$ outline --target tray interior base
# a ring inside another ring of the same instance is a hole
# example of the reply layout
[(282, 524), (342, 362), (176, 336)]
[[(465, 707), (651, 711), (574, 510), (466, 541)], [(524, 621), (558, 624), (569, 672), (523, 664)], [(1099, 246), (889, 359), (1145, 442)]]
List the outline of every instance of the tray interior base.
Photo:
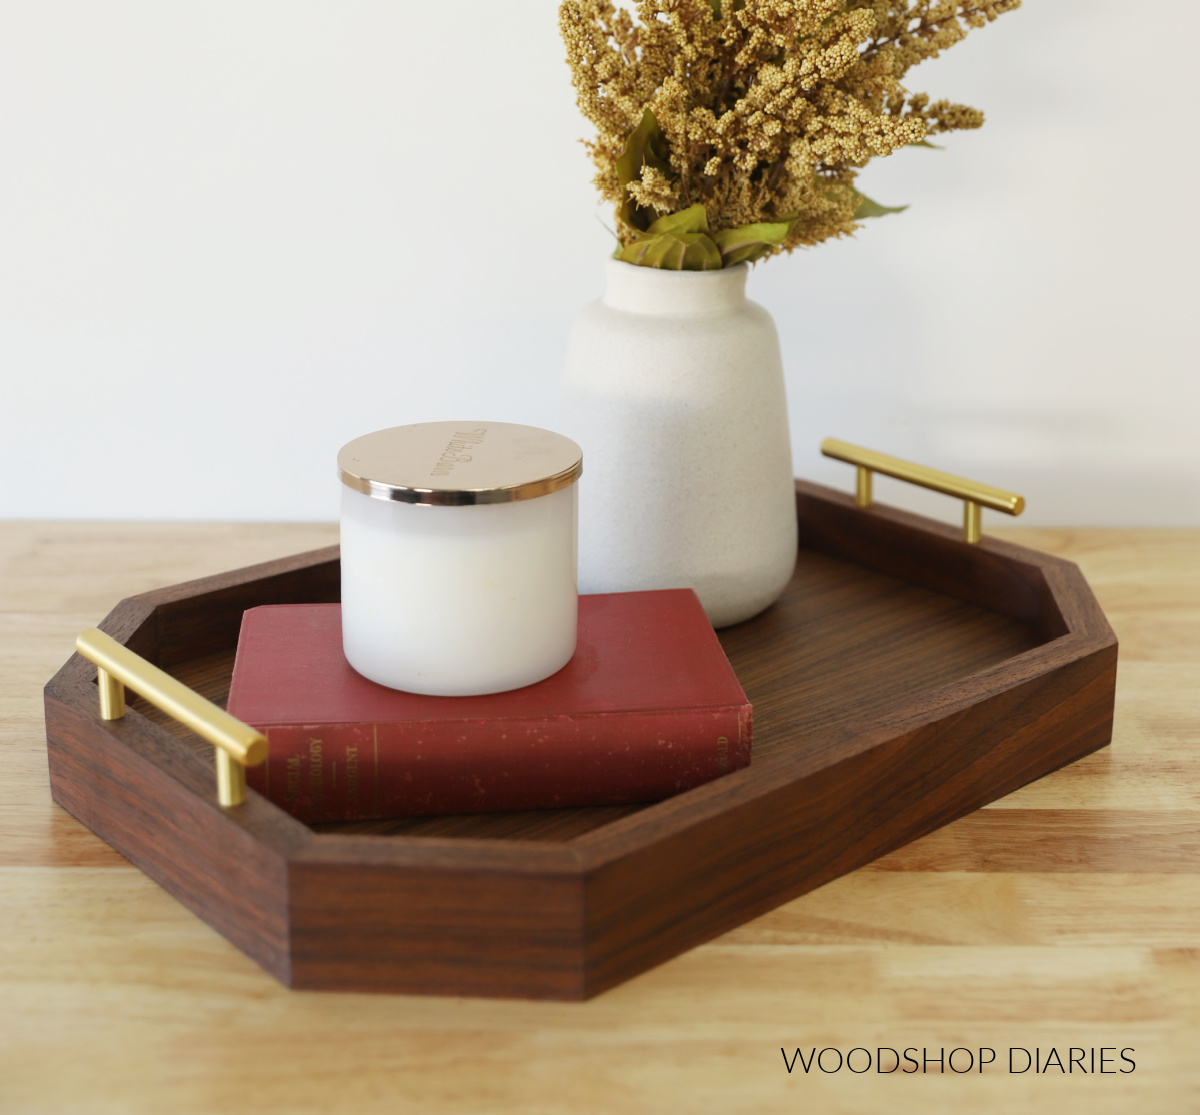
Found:
[[(720, 632), (721, 641), (754, 708), (754, 762), (788, 748), (802, 748), (813, 733), (882, 714), (945, 685), (1002, 662), (1047, 641), (1035, 626), (817, 551), (801, 549), (793, 579), (779, 602), (759, 617)], [(396, 819), (316, 826), (320, 831), (391, 835), (405, 834), (482, 839), (519, 839), (564, 842), (645, 807), (635, 806)], [(213, 701), (225, 705), (234, 657), (232, 651), (172, 665), (169, 672)], [(186, 739), (211, 760), (212, 749), (142, 700), (135, 700), (132, 707), (181, 738)]]

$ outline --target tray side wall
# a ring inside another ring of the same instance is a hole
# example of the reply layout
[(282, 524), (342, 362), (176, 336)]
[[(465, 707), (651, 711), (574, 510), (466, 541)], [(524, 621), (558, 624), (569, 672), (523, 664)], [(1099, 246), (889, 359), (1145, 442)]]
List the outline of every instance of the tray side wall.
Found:
[(586, 894), (588, 937), (587, 994), (595, 994), (883, 855), (1105, 745), (1111, 738), (1117, 650), (1114, 640), (1044, 675), (1028, 680), (969, 709), (940, 718), (808, 776), (781, 785), (657, 841), (638, 844), (589, 873)]
[(1048, 567), (1074, 568), (1071, 563), (985, 537), (979, 544), (965, 544), (956, 529), (885, 505), (875, 505), (866, 509), (857, 507), (850, 496), (824, 486), (797, 480), (795, 485), (800, 545), (842, 558), (920, 586), (1007, 615), (1038, 627), (1046, 639), (1058, 638), (1069, 630), (1052, 593), (1048, 593), (1043, 571)]
[(340, 564), (338, 547), (334, 546), (143, 594), (125, 602), (152, 606), (156, 625), (155, 663), (164, 666), (236, 647), (243, 613), (248, 608), (268, 604), (339, 602), (340, 598)]
[(584, 997), (582, 883), (580, 873), (553, 874), (536, 871), (493, 871), (440, 867), (318, 863), (299, 858), (290, 872), (291, 985), (297, 988), (575, 1000)]

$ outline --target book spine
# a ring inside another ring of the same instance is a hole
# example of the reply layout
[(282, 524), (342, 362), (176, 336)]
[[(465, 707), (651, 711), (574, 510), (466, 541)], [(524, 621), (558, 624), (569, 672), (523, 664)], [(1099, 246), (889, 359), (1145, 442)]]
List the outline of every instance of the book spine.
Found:
[(637, 803), (661, 800), (749, 764), (751, 749), (751, 710), (749, 704), (691, 712), (598, 714), (545, 721), (421, 722), (262, 726), (270, 742), (268, 761), (247, 771), (248, 785), (307, 824), (345, 820)]

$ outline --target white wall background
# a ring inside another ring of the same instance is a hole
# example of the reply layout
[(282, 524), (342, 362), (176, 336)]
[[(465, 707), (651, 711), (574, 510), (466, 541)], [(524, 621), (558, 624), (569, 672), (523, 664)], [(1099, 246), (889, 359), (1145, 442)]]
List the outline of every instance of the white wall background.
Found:
[[(559, 368), (573, 312), (600, 293), (609, 238), (598, 220), (552, 0), (412, 5), (386, 0), (0, 0), (0, 518), (334, 519), (334, 455), (344, 440), (382, 426), (467, 415), (552, 425)], [(750, 294), (775, 314), (784, 347), (797, 473), (851, 487), (851, 470), (818, 457), (816, 445), (828, 433), (1025, 492), (1028, 524), (1200, 524), (1200, 399), (1195, 316), (1199, 231), (1193, 61), (1200, 9), (1192, 0), (1159, 0), (1153, 20), (1125, 0), (1026, 0), (1026, 5), (910, 75), (909, 86), (985, 108), (985, 129), (946, 138), (946, 151), (910, 150), (871, 165), (861, 183), (875, 199), (912, 207), (845, 240), (771, 262), (751, 275)], [(955, 504), (879, 482), (880, 497), (957, 518)]]

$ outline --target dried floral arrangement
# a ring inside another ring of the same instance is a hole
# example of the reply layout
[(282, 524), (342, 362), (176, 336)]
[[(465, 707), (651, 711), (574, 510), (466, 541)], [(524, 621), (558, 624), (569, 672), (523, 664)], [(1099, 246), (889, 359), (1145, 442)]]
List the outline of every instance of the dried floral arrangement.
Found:
[(856, 174), (869, 160), (911, 145), (930, 146), (927, 136), (982, 125), (981, 111), (908, 91), (900, 82), (911, 67), (958, 43), (968, 32), (1019, 6), (1021, 0), (639, 0), (633, 13), (606, 0), (564, 0), (559, 9), (560, 27), (581, 110), (598, 131), (590, 147), (599, 192), (616, 206), (617, 257), (639, 265), (704, 271), (758, 259), (853, 232), (859, 220), (898, 211), (878, 205), (855, 189)]

